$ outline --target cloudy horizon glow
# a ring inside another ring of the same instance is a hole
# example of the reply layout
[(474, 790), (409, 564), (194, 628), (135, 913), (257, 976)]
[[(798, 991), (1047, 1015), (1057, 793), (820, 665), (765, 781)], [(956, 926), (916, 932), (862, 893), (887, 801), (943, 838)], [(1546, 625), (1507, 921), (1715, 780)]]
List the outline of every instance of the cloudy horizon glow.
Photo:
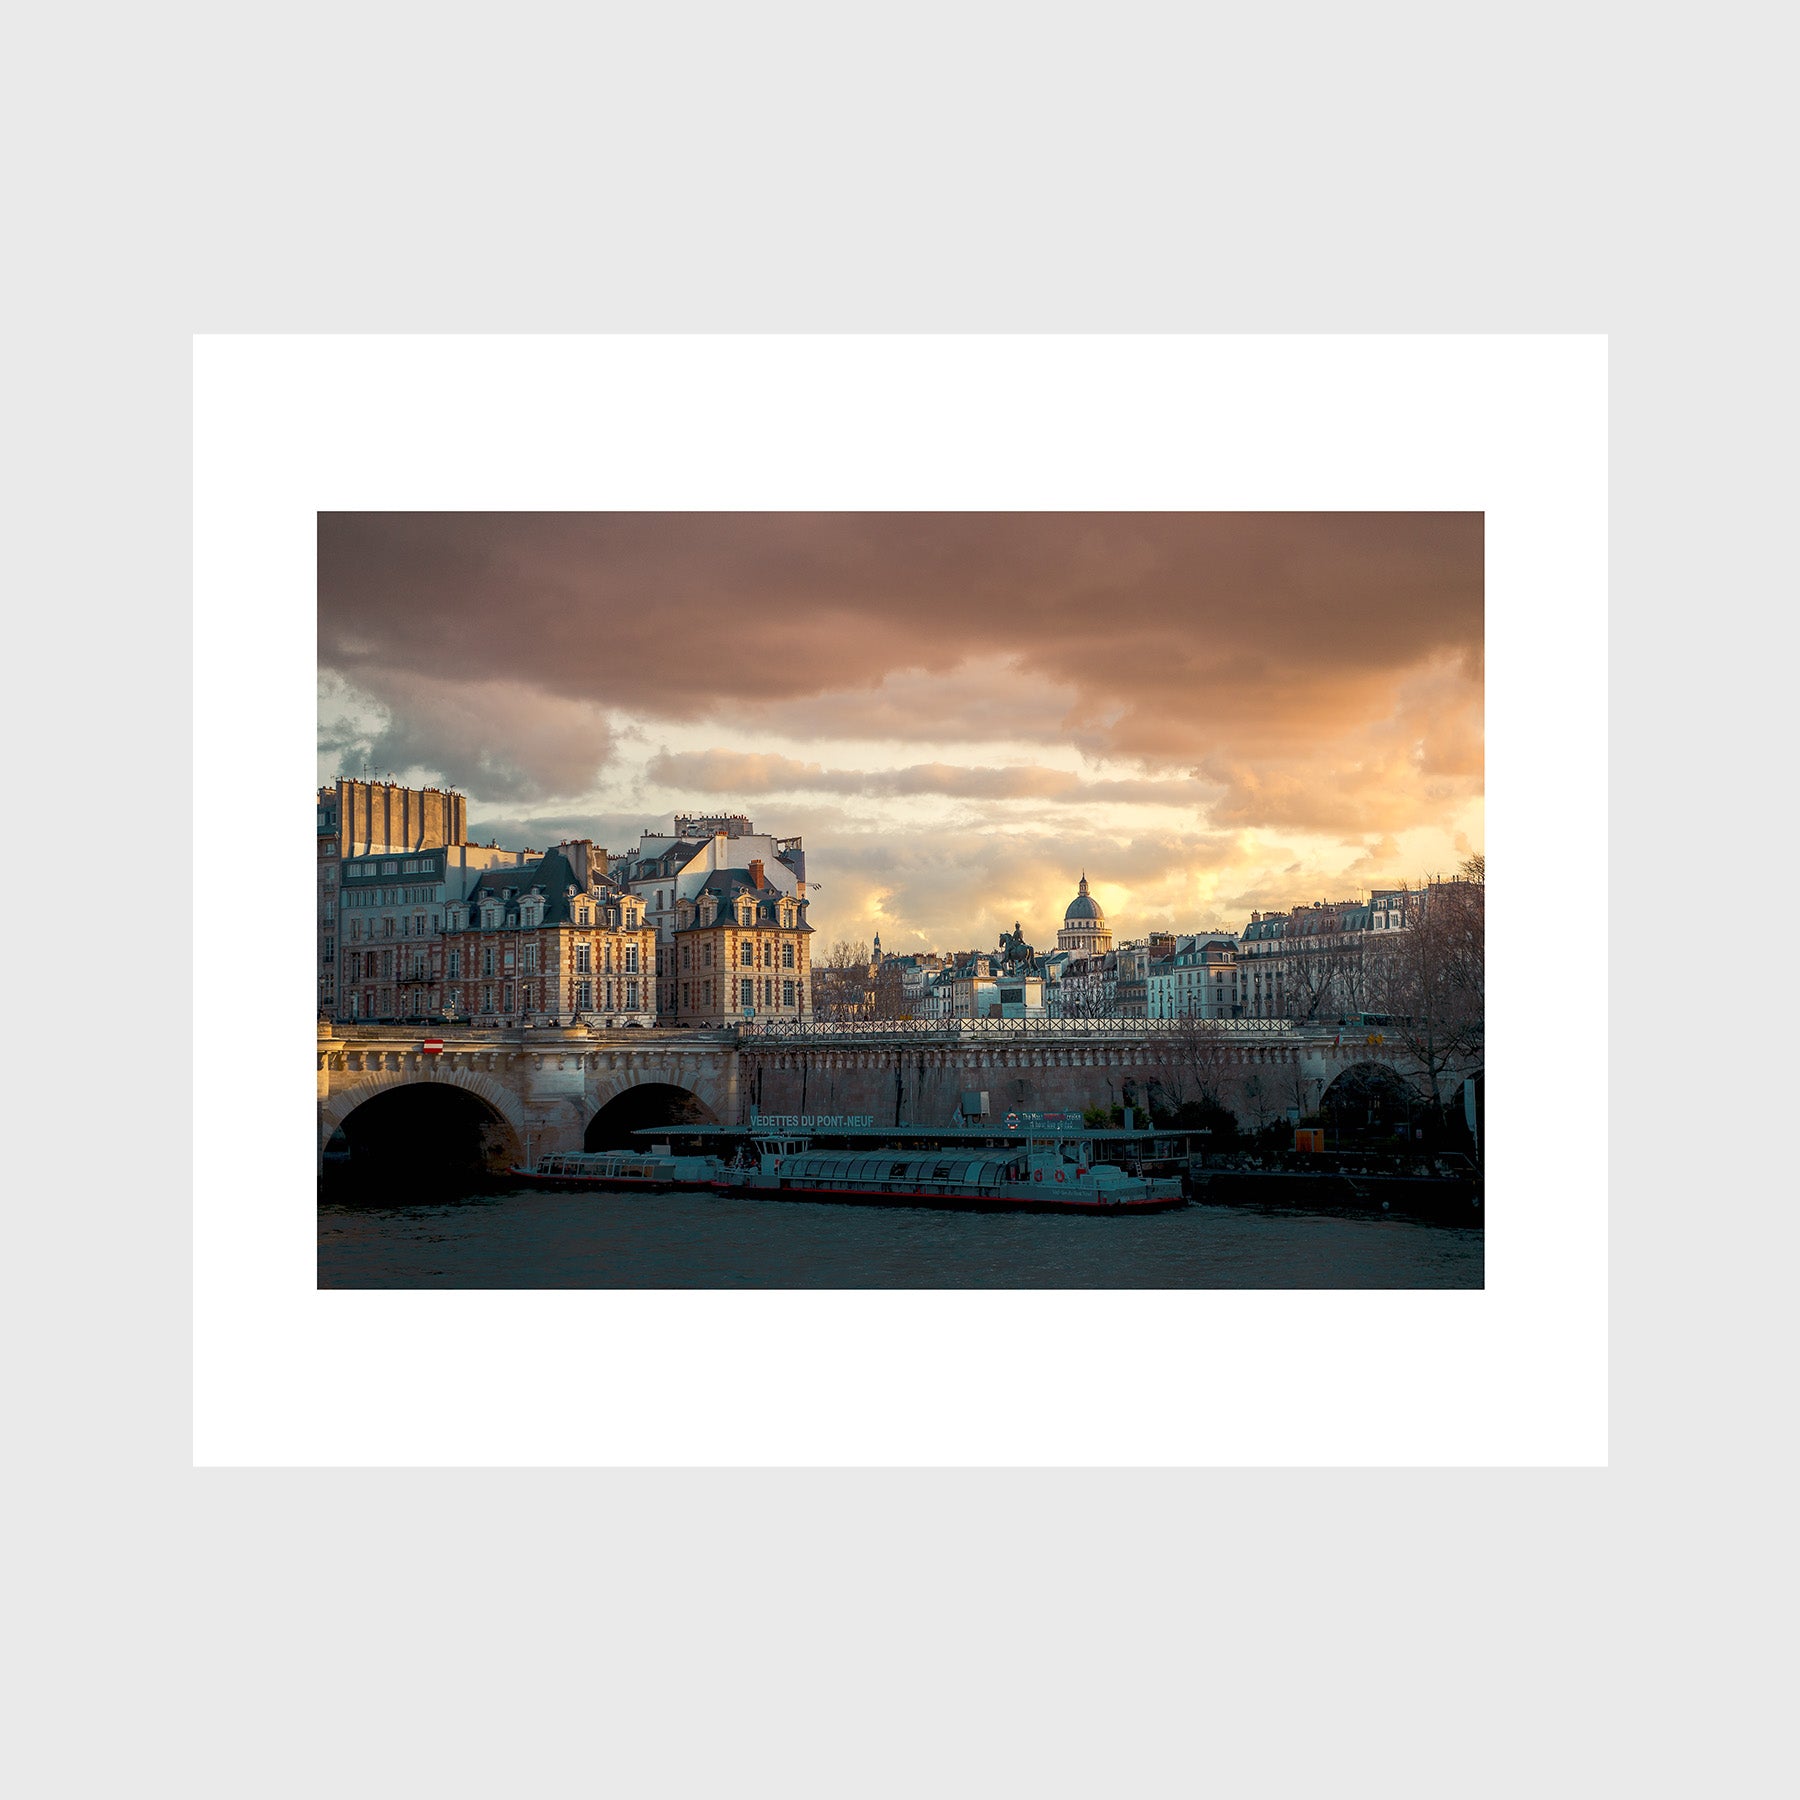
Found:
[(1049, 947), (1084, 868), (1120, 942), (1156, 930), (1239, 929), (1253, 912), (1345, 896), (1451, 869), (1483, 844), (1483, 520), (1480, 514), (893, 514), (321, 514), (319, 525), (319, 780), (362, 774), (467, 793), (471, 834), (521, 848), (584, 835), (619, 853), (678, 812), (748, 812), (760, 830), (806, 840), (812, 921), (823, 945), (880, 934), (889, 951), (989, 946), (1017, 919), (1038, 948)]

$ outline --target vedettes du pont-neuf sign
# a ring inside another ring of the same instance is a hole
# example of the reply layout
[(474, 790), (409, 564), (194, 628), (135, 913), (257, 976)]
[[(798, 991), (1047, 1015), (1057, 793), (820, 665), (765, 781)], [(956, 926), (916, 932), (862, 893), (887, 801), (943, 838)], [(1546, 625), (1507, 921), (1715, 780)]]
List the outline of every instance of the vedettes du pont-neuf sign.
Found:
[(783, 1131), (829, 1131), (838, 1129), (872, 1127), (875, 1122), (872, 1115), (768, 1115), (753, 1112), (751, 1123), (756, 1128)]

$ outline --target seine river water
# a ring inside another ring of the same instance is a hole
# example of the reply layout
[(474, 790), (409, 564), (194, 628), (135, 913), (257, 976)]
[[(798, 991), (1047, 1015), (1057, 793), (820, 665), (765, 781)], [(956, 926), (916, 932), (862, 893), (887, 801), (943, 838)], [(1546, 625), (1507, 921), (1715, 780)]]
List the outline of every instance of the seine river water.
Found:
[(685, 1190), (657, 1196), (516, 1190), (380, 1205), (327, 1196), (319, 1207), (319, 1285), (324, 1288), (1219, 1288), (1480, 1288), (1483, 1284), (1483, 1230), (1407, 1220), (1205, 1205), (1132, 1218), (951, 1212), (810, 1202), (770, 1202)]

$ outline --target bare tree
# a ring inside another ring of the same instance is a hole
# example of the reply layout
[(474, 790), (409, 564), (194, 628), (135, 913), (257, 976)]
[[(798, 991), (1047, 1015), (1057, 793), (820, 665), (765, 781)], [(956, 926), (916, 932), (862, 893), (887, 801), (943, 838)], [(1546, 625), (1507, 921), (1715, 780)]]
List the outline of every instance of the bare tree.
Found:
[(1228, 1090), (1236, 1060), (1232, 1041), (1216, 1025), (1192, 1016), (1169, 1021), (1153, 1040), (1164, 1087), (1178, 1105), (1191, 1101), (1229, 1110)]
[(916, 1003), (905, 990), (905, 970), (899, 962), (889, 959), (876, 966), (872, 990), (870, 1016), (882, 1020), (902, 1020), (916, 1017)]
[(1341, 997), (1346, 957), (1342, 947), (1296, 937), (1283, 958), (1285, 981), (1283, 995), (1285, 1016), (1301, 1022), (1334, 1015), (1344, 1010)]
[(1405, 928), (1391, 936), (1381, 948), (1377, 986), (1388, 1021), (1383, 1033), (1397, 1041), (1418, 1068), (1418, 1082), (1433, 1107), (1443, 1112), (1445, 1075), (1479, 1057), (1484, 1039), (1484, 990), (1485, 858), (1472, 858), (1457, 879), (1425, 881), (1417, 890), (1404, 890)]
[(1268, 1125), (1271, 1108), (1270, 1087), (1260, 1070), (1252, 1069), (1246, 1076), (1242, 1085), (1244, 1099), (1255, 1119), (1256, 1126), (1259, 1131)]
[(1341, 1015), (1359, 1015), (1382, 1011), (1383, 996), (1381, 989), (1381, 938), (1374, 934), (1359, 931), (1352, 943), (1341, 949), (1336, 966), (1336, 1011)]
[(868, 1016), (874, 997), (870, 976), (870, 950), (866, 941), (837, 940), (828, 952), (822, 964), (815, 964), (813, 980), (814, 994), (814, 1018), (826, 1021), (841, 1021)]
[[(1252, 1104), (1249, 1081), (1242, 1076), (1240, 1040), (1218, 1022), (1185, 1016), (1169, 1022), (1156, 1035), (1150, 1052), (1158, 1072), (1154, 1083), (1160, 1102), (1176, 1114), (1189, 1109), (1188, 1123), (1204, 1122), (1207, 1114), (1221, 1115), (1238, 1122), (1241, 1107)], [(1256, 1099), (1262, 1099), (1260, 1082)]]

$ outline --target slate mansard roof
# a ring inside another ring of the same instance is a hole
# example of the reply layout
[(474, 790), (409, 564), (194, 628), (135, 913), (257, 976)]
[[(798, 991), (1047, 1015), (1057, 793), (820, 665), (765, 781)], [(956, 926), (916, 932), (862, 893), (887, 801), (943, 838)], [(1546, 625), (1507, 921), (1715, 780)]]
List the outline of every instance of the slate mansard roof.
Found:
[[(783, 929), (780, 925), (779, 902), (785, 900), (796, 908), (797, 923), (784, 929), (808, 932), (814, 931), (806, 919), (806, 902), (767, 885), (759, 889), (744, 870), (724, 869), (712, 872), (691, 903), (696, 909), (695, 923), (687, 927), (677, 926), (675, 931), (729, 928), (739, 929), (736, 913), (738, 898), (747, 894), (756, 900), (757, 907), (751, 928)], [(709, 895), (717, 901), (718, 910), (711, 926), (701, 925), (698, 915), (699, 902)]]
[[(601, 904), (617, 902), (625, 892), (606, 878), (597, 879), (592, 889), (580, 888), (572, 864), (558, 851), (550, 851), (538, 863), (517, 867), (504, 867), (483, 871), (465, 903), (473, 909), (485, 901), (499, 901), (507, 908), (506, 918), (516, 918), (520, 901), (530, 896), (534, 888), (541, 891), (544, 903), (543, 925), (574, 924), (572, 904), (593, 900), (597, 894)], [(508, 888), (516, 891), (513, 900), (504, 899)]]

